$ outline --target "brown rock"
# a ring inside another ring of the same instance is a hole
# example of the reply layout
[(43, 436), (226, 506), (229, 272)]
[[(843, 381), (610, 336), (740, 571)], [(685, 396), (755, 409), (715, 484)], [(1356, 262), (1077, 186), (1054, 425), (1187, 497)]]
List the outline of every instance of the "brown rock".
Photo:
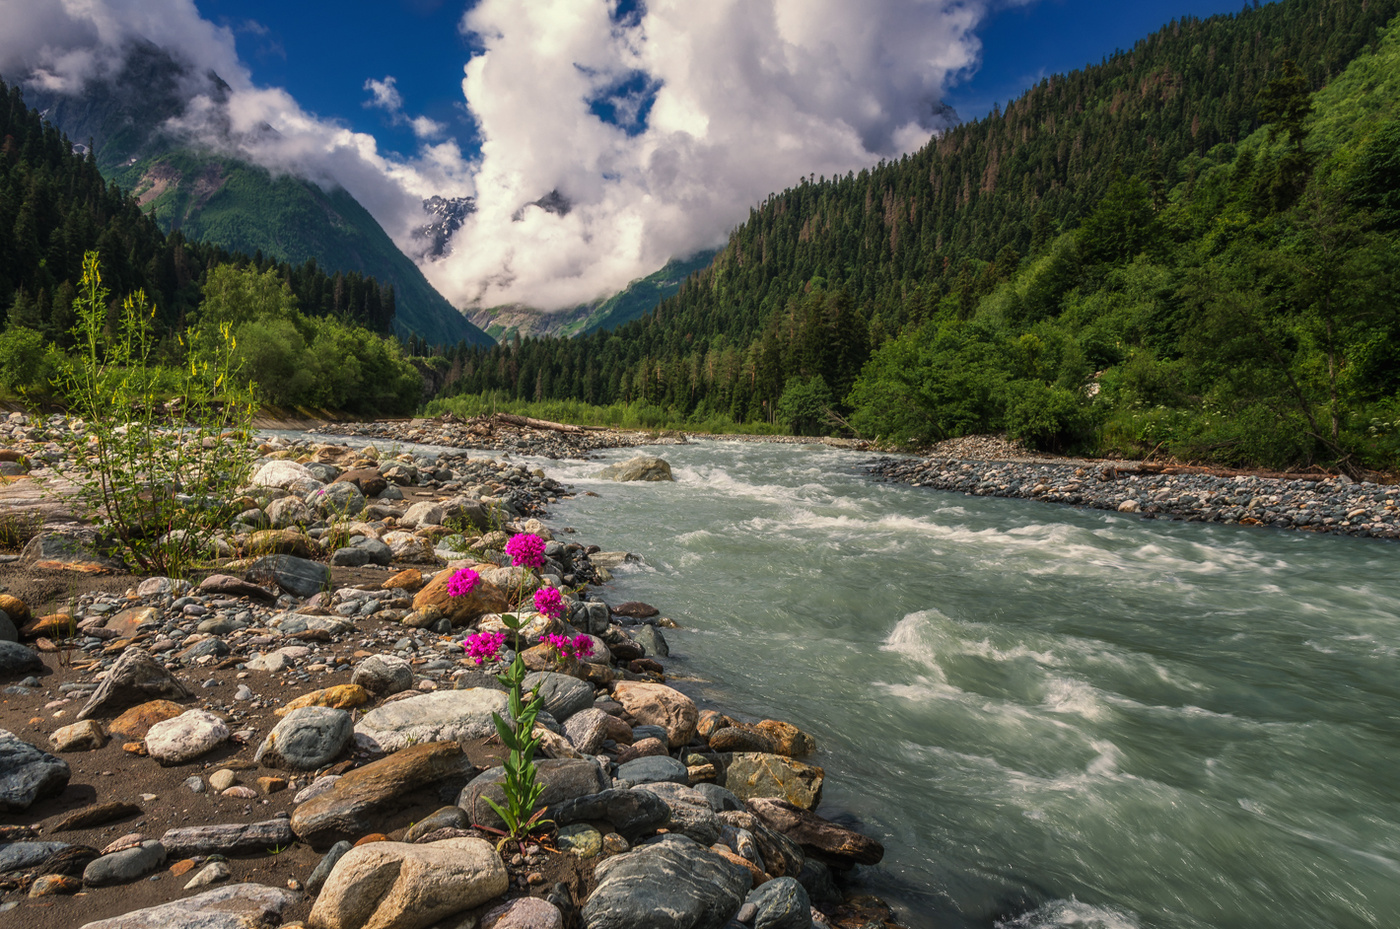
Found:
[(762, 871), (753, 863), (735, 853), (727, 847), (718, 843), (710, 847), (710, 851), (750, 873), (752, 882), (750, 887), (757, 887), (771, 879), (771, 876)]
[(776, 753), (792, 757), (805, 756), (816, 751), (816, 743), (813, 737), (789, 723), (773, 720), (763, 720), (753, 726), (755, 730), (768, 736), (774, 744)]
[(288, 782), (285, 778), (265, 776), (258, 778), (257, 783), (264, 794), (270, 795), (287, 789)]
[(383, 583), (383, 589), (401, 589), (407, 591), (416, 591), (424, 585), (421, 570), (410, 568), (399, 572)]
[(52, 833), (86, 829), (106, 824), (129, 816), (142, 814), (142, 809), (134, 804), (116, 801), (86, 807), (71, 813), (47, 828)]
[(767, 825), (798, 843), (806, 852), (829, 862), (848, 865), (853, 864), (873, 865), (881, 862), (884, 852), (883, 846), (878, 841), (831, 822), (814, 813), (779, 800), (757, 798), (746, 801), (748, 808)]
[(629, 715), (640, 723), (663, 726), (667, 732), (669, 747), (674, 748), (685, 746), (695, 734), (699, 714), (694, 702), (683, 694), (665, 685), (641, 682), (620, 682), (614, 687), (613, 696)]
[(276, 716), (284, 716), (296, 709), (311, 706), (339, 709), (352, 709), (372, 701), (372, 695), (357, 683), (329, 687), (306, 694), (296, 698), (285, 705), (275, 710)]
[(655, 607), (639, 601), (630, 601), (611, 607), (612, 614), (633, 618), (647, 618), (659, 615), (659, 610)]
[(656, 738), (645, 738), (633, 744), (622, 747), (617, 754), (616, 763), (620, 765), (633, 760), (643, 757), (660, 756), (669, 754), (666, 745)]
[(8, 615), (17, 627), (29, 620), (31, 615), (29, 608), (25, 602), (9, 594), (0, 594), (0, 610)]
[(193, 859), (186, 858), (178, 861), (169, 867), (168, 871), (174, 876), (179, 877), (191, 871), (198, 863)]
[(151, 726), (164, 720), (173, 718), (183, 713), (185, 708), (168, 700), (154, 700), (134, 707), (124, 712), (109, 725), (108, 729), (111, 734), (128, 739), (144, 739)]
[(334, 483), (345, 482), (354, 484), (367, 497), (375, 496), (386, 488), (388, 483), (377, 468), (365, 468), (347, 471), (338, 476)]
[(353, 847), (359, 847), (370, 843), (390, 841), (389, 837), (382, 833), (372, 833), (363, 837), (355, 842)]
[(158, 611), (152, 607), (122, 610), (101, 623), (101, 628), (109, 632), (115, 632), (118, 637), (130, 638), (137, 635), (140, 626), (149, 623), (156, 623), (160, 620)]
[(697, 733), (702, 738), (708, 741), (715, 732), (721, 729), (730, 727), (735, 724), (732, 720), (715, 710), (703, 710), (699, 716), (697, 726)]
[(413, 609), (421, 611), (430, 606), (436, 608), (456, 625), (462, 625), (485, 613), (498, 613), (507, 609), (510, 605), (506, 592), (483, 577), (469, 594), (453, 598), (447, 591), (448, 580), (460, 569), (469, 566), (480, 573), (496, 569), (494, 565), (460, 561), (451, 563), (434, 577), (432, 581), (414, 596)]
[(604, 722), (606, 730), (605, 738), (610, 739), (621, 746), (629, 746), (633, 744), (634, 738), (632, 727), (616, 716), (608, 715)]
[(33, 898), (46, 896), (76, 894), (82, 887), (82, 882), (80, 878), (58, 874), (47, 874), (35, 878), (28, 891), (28, 897)]
[(36, 638), (43, 636), (58, 638), (66, 638), (71, 637), (77, 633), (77, 624), (75, 618), (68, 614), (52, 614), (32, 621), (19, 628), (21, 638)]
[(820, 803), (824, 772), (822, 768), (802, 763), (780, 755), (768, 753), (738, 753), (733, 756), (726, 772), (725, 787), (741, 799), (770, 798), (781, 799), (803, 809), (812, 810)]
[(790, 757), (807, 755), (815, 751), (816, 746), (813, 738), (790, 724), (772, 720), (766, 720), (756, 724), (734, 723), (711, 734), (709, 741), (711, 749), (722, 752), (754, 752), (778, 754)]

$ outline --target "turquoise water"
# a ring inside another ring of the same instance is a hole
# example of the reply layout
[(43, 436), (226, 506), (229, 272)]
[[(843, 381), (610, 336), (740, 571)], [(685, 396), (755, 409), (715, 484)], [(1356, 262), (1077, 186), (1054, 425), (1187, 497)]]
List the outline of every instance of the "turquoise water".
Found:
[(822, 812), (858, 826), (886, 844), (886, 861), (863, 872), (869, 886), (898, 904), (905, 923), (919, 927), (1395, 927), (1400, 919), (1400, 551), (1389, 543), (1220, 526), (1163, 522), (1021, 501), (978, 498), (870, 482), (858, 468), (863, 456), (818, 447), (723, 443), (656, 449), (674, 465), (676, 484), (617, 484), (589, 479), (601, 463), (544, 462), (551, 475), (588, 492), (555, 506), (550, 525), (576, 527), (578, 540), (640, 553), (647, 564), (620, 569), (607, 597), (651, 601), (685, 628), (668, 633), (680, 687), (717, 707), (791, 721), (817, 737), (828, 776)]

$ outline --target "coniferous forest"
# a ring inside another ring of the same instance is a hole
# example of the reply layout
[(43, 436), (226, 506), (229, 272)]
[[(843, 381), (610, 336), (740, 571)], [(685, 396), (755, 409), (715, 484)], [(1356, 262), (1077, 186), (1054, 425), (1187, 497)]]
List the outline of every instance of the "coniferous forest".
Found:
[(1287, 0), (1227, 16), (1179, 20), (1097, 65), (1045, 80), (990, 116), (952, 129), (913, 154), (841, 178), (808, 178), (756, 206), (713, 262), (641, 321), (578, 339), (527, 339), (455, 354), (456, 392), (516, 400), (651, 404), (675, 422), (781, 423), (802, 432), (841, 432), (917, 445), (962, 434), (1003, 430), (1040, 448), (1140, 455), (1167, 452), (1187, 459), (1270, 466), (1394, 467), (1400, 450), (1400, 316), (1396, 299), (1400, 214), (1399, 1)]

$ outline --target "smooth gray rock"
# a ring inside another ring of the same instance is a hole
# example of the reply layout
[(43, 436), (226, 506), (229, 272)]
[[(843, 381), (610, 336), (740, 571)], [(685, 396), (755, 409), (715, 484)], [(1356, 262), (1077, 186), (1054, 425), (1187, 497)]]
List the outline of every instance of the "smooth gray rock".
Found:
[(810, 898), (804, 888), (794, 877), (779, 877), (763, 884), (749, 893), (745, 902), (754, 905), (757, 911), (752, 926), (756, 929), (811, 929), (812, 923)]
[(369, 564), (371, 560), (371, 554), (367, 550), (352, 546), (337, 549), (331, 556), (329, 562), (332, 566), (359, 567)]
[(354, 733), (354, 723), (350, 713), (341, 709), (309, 706), (293, 710), (276, 725), (259, 746), (254, 761), (270, 767), (302, 771), (318, 769), (334, 760), (352, 740)]
[(413, 686), (413, 671), (408, 661), (400, 657), (391, 655), (373, 655), (360, 662), (353, 671), (351, 683), (358, 685), (377, 695), (386, 696), (401, 692)]
[(502, 691), (480, 689), (440, 691), (402, 699), (377, 708), (364, 716), (355, 727), (356, 741), (386, 752), (394, 752), (412, 744), (445, 741), (464, 741), (488, 736), (495, 732), (492, 714), (508, 715), (508, 697)]
[(727, 811), (746, 811), (745, 803), (730, 791), (716, 784), (703, 782), (693, 785), (693, 789), (703, 795), (715, 813)]
[(670, 806), (657, 794), (640, 790), (610, 789), (596, 794), (581, 797), (552, 806), (549, 815), (560, 826), (587, 821), (603, 821), (609, 823), (631, 844), (669, 825), (671, 818)]
[(75, 717), (80, 720), (97, 717), (114, 717), (127, 708), (158, 699), (167, 699), (177, 701), (190, 699), (192, 694), (166, 667), (139, 647), (130, 647), (124, 650), (114, 666), (110, 669), (89, 700)]
[(308, 878), (305, 886), (308, 894), (317, 894), (340, 858), (354, 846), (349, 840), (343, 840), (334, 844), (322, 858)]
[(197, 895), (87, 924), (80, 929), (248, 929), (252, 926), (273, 926), (281, 924), (281, 913), (301, 896), (294, 892), (258, 884), (244, 883), (217, 888)]
[(356, 542), (353, 547), (358, 550), (365, 552), (368, 556), (368, 563), (383, 566), (387, 566), (391, 564), (393, 557), (393, 551), (388, 545), (378, 539), (367, 538)]
[(270, 555), (259, 559), (249, 566), (244, 576), (247, 581), (263, 586), (276, 587), (298, 597), (306, 598), (330, 587), (331, 575), (329, 567), (309, 560), (289, 555)]
[(594, 699), (594, 688), (590, 683), (568, 675), (547, 671), (529, 673), (524, 680), (524, 690), (528, 692), (538, 686), (542, 697), (544, 710), (562, 723), (579, 711), (592, 707)]
[(607, 713), (593, 706), (572, 714), (563, 724), (564, 734), (571, 744), (580, 752), (587, 754), (597, 754), (607, 737)]
[(25, 869), (41, 863), (53, 855), (70, 847), (70, 843), (49, 841), (16, 841), (18, 842), (0, 843), (0, 873)]
[(93, 550), (87, 542), (74, 536), (56, 532), (40, 532), (27, 543), (21, 553), (18, 564), (23, 567), (72, 567), (79, 566), (90, 569), (95, 568), (107, 571), (125, 571), (126, 567), (121, 561), (100, 554)]
[(283, 848), (296, 840), (288, 818), (279, 818), (253, 823), (238, 823), (176, 828), (167, 830), (160, 840), (169, 854), (184, 857), (216, 853), (225, 855), (252, 852), (266, 853), (269, 848)]
[(420, 838), (438, 830), (448, 828), (466, 829), (471, 825), (469, 815), (460, 807), (454, 805), (441, 808), (413, 824), (405, 833), (403, 842), (414, 843)]
[[(552, 807), (582, 797), (599, 793), (611, 787), (610, 780), (599, 765), (589, 760), (573, 759), (548, 759), (536, 762), (536, 782), (545, 785), (538, 804)], [(483, 797), (488, 797), (498, 804), (505, 803), (501, 784), (504, 780), (504, 767), (497, 766), (479, 775), (463, 788), (456, 804), (468, 812), (473, 822), (500, 829), (504, 824)]]
[(654, 626), (649, 624), (640, 626), (633, 634), (633, 639), (644, 648), (646, 656), (669, 657), (669, 647), (662, 633)]
[(618, 766), (617, 777), (634, 785), (642, 785), (665, 782), (688, 786), (688, 770), (684, 763), (668, 756), (660, 755), (638, 758)]
[(0, 641), (7, 642), (18, 642), (19, 637), (17, 628), (12, 620), (5, 611), (0, 610)]
[(683, 836), (667, 835), (657, 841), (604, 861), (594, 871), (599, 883), (581, 911), (584, 929), (722, 929), (738, 911), (751, 884), (750, 873)]
[(673, 481), (672, 471), (668, 462), (661, 458), (653, 456), (636, 456), (628, 460), (605, 467), (593, 476), (598, 479), (618, 481)]
[(0, 812), (19, 812), (27, 809), (39, 799), (60, 793), (66, 788), (71, 776), (71, 769), (66, 762), (21, 739), (7, 730), (0, 729)]
[(92, 861), (82, 873), (84, 886), (95, 887), (129, 883), (139, 879), (160, 867), (166, 859), (166, 849), (160, 841), (148, 840), (138, 846), (102, 856)]
[(13, 630), (13, 625), (7, 619), (0, 623), (0, 680), (9, 680), (25, 677), (31, 674), (45, 670), (45, 666), (38, 653), (19, 643), (5, 638), (3, 627), (7, 624)]
[(720, 821), (703, 795), (689, 787), (674, 783), (658, 782), (638, 786), (634, 789), (653, 793), (663, 800), (669, 807), (671, 815), (670, 831), (681, 833), (708, 847), (716, 842), (720, 835)]
[(337, 482), (313, 491), (303, 498), (308, 506), (317, 514), (325, 516), (353, 516), (362, 512), (367, 504), (366, 498), (357, 486), (349, 482)]

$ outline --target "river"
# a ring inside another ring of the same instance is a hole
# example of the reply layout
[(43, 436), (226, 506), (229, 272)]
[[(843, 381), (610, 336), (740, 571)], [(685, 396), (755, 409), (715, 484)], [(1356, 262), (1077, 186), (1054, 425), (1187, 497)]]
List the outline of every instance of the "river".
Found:
[(1207, 524), (1145, 521), (1133, 516), (874, 483), (861, 472), (862, 455), (814, 446), (701, 442), (655, 450), (672, 462), (676, 484), (619, 484), (591, 479), (600, 463), (541, 463), (580, 494), (556, 505), (549, 524), (577, 528), (579, 540), (644, 555), (646, 564), (620, 568), (607, 597), (651, 601), (683, 627), (667, 633), (677, 685), (712, 706), (790, 721), (816, 736), (827, 775), (822, 813), (860, 827), (886, 844), (885, 862), (863, 872), (869, 887), (894, 902), (910, 927), (1218, 927), (1394, 927), (1400, 918), (1400, 550), (1390, 543)]

